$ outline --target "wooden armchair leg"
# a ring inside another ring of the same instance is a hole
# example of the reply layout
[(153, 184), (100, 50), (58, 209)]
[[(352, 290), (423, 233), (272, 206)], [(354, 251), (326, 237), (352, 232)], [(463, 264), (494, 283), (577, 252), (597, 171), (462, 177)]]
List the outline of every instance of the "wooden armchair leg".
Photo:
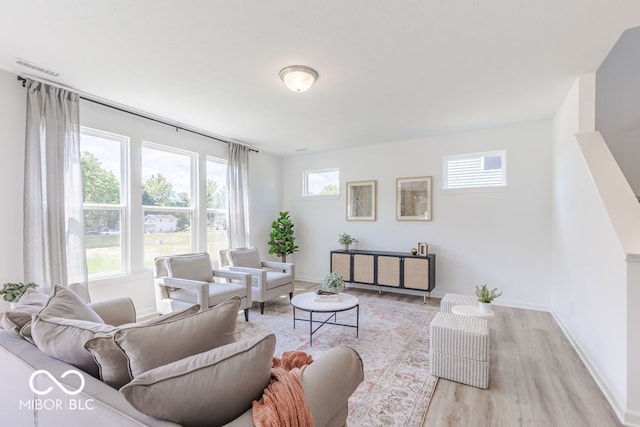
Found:
[(264, 302), (260, 302), (260, 314), (263, 315), (264, 313), (264, 307), (265, 303)]
[(246, 308), (245, 307), (244, 312), (245, 321), (248, 321), (249, 319), (249, 310), (250, 309)]
[(291, 301), (293, 297), (293, 292), (291, 292), (289, 293), (290, 301)]

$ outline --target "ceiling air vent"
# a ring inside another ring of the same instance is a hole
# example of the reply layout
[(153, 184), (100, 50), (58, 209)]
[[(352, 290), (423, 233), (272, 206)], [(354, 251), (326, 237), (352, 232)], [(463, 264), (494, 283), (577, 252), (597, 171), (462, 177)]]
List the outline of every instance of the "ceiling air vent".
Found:
[(49, 75), (54, 77), (58, 77), (60, 74), (56, 72), (37, 65), (25, 60), (19, 58), (15, 58), (16, 60), (16, 64), (20, 65), (33, 70)]

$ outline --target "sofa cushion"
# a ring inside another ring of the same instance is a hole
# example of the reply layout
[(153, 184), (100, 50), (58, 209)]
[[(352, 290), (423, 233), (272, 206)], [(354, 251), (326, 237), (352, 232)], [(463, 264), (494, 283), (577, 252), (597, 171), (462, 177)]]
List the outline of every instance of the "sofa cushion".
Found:
[(91, 321), (53, 317), (40, 314), (34, 314), (31, 329), (34, 342), (43, 353), (75, 366), (80, 369), (97, 378), (99, 377), (98, 367), (90, 352), (84, 348), (84, 343), (98, 333), (107, 334), (114, 331), (117, 327)]
[(233, 420), (251, 408), (253, 400), (260, 399), (269, 382), (275, 343), (275, 335), (271, 334), (267, 336), (241, 341), (188, 357), (148, 371), (140, 375), (120, 390), (129, 403), (141, 412), (152, 417), (169, 420), (185, 426), (212, 425), (223, 425)]
[(48, 300), (49, 296), (30, 287), (19, 300), (14, 308), (4, 313), (1, 323), (4, 329), (14, 335), (20, 335), (20, 329), (25, 325), (31, 321), (32, 314), (39, 312), (44, 306)]
[(167, 268), (169, 276), (184, 279), (212, 282), (214, 280), (213, 275), (211, 261), (208, 253), (200, 253), (200, 254), (173, 256), (167, 258)]
[(184, 310), (153, 318), (138, 324), (125, 324), (114, 330), (105, 334), (100, 334), (89, 339), (84, 344), (84, 348), (90, 352), (99, 368), (99, 377), (102, 381), (115, 388), (119, 388), (128, 383), (132, 379), (129, 373), (127, 359), (124, 353), (115, 343), (113, 337), (116, 331), (124, 328), (142, 325), (151, 325), (173, 320), (198, 312), (201, 308), (198, 304)]
[(234, 342), (236, 323), (241, 301), (239, 297), (234, 297), (212, 308), (177, 319), (151, 325), (142, 325), (118, 330), (114, 335), (114, 341), (127, 357), (128, 366), (130, 377), (135, 378), (149, 370), (183, 358)]
[(262, 268), (259, 253), (257, 249), (245, 249), (241, 250), (230, 250), (228, 253), (228, 257), (231, 265), (241, 267), (258, 268)]

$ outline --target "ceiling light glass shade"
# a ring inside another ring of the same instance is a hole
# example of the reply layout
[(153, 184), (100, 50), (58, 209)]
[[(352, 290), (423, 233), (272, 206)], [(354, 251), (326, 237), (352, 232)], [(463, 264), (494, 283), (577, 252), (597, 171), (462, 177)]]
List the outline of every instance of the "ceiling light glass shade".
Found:
[(305, 66), (295, 65), (293, 66), (289, 66), (282, 69), (279, 74), (286, 87), (295, 92), (303, 92), (312, 87), (312, 86), (318, 78), (318, 73), (311, 68)]

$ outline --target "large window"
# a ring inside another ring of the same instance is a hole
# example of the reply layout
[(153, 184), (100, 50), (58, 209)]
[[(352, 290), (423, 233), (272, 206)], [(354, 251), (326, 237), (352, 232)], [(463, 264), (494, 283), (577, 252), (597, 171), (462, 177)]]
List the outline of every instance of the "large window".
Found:
[(117, 274), (125, 271), (124, 234), (123, 220), (126, 216), (126, 187), (125, 160), (128, 138), (119, 135), (82, 127), (81, 132), (81, 162), (83, 182), (85, 229), (85, 240), (88, 272), (90, 277)]
[(312, 170), (304, 171), (303, 176), (303, 197), (314, 197), (318, 198), (325, 197), (332, 197), (339, 196), (340, 181), (339, 180), (339, 169), (334, 168), (332, 169)]
[(454, 155), (449, 155), (444, 157), (444, 169), (443, 188), (446, 189), (482, 188), (493, 187), (503, 187), (507, 185), (506, 170), (506, 150)]
[(206, 186), (207, 208), (207, 250), (212, 259), (216, 259), (220, 250), (228, 248), (227, 227), (228, 221), (226, 176), (227, 166), (224, 160), (208, 157), (206, 165)]
[(144, 223), (144, 267), (152, 267), (154, 258), (158, 256), (192, 252), (192, 225), (195, 212), (194, 187), (195, 154), (145, 142), (142, 147), (142, 166), (141, 171), (142, 183), (142, 199)]

